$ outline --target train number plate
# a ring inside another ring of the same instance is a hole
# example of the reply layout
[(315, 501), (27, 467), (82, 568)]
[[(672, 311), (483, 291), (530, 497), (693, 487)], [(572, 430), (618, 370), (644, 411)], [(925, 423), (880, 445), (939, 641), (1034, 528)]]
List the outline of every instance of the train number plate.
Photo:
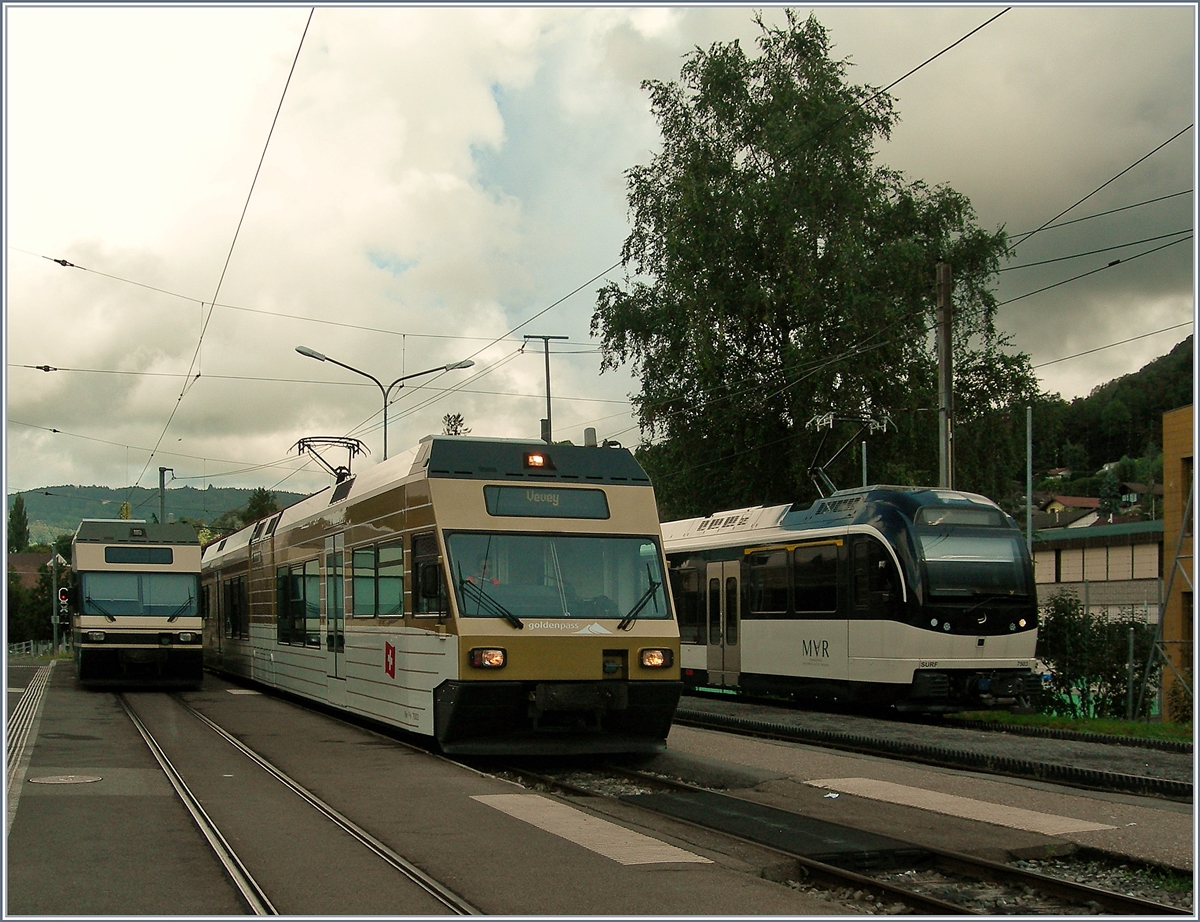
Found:
[(606, 682), (591, 682), (587, 683), (541, 683), (536, 686), (535, 695), (535, 704), (542, 711), (607, 710), (625, 710), (628, 706), (628, 689), (624, 683)]

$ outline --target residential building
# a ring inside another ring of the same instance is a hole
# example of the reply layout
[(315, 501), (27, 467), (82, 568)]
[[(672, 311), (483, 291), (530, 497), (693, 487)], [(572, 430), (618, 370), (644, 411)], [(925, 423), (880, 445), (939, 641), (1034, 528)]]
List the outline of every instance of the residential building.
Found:
[(1092, 613), (1102, 613), (1113, 619), (1127, 613), (1153, 624), (1158, 621), (1162, 582), (1163, 521), (1136, 521), (1112, 525), (1102, 522), (1084, 527), (1067, 526), (1035, 532), (1033, 547), (1035, 579), (1040, 603), (1059, 591), (1073, 593)]

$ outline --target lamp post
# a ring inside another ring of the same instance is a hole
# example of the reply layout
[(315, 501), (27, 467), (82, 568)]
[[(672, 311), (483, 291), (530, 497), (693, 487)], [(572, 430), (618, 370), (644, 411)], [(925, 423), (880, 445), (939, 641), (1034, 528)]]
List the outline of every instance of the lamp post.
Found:
[(380, 380), (371, 374), (327, 356), (306, 346), (297, 346), (295, 351), (305, 356), (323, 362), (327, 361), (370, 379), (378, 386), (383, 396), (383, 459), (387, 460), (387, 434), (388, 404), (391, 391), (398, 385), (403, 386), (402, 382), (431, 373), (472, 367), (474, 362), (469, 359), (401, 376), (385, 387)]

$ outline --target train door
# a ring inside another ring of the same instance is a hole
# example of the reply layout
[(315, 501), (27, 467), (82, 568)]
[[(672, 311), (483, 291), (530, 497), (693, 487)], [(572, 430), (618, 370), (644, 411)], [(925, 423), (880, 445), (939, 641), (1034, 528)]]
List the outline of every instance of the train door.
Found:
[(339, 534), (325, 539), (324, 597), (325, 601), (325, 644), (327, 660), (327, 691), (329, 703), (340, 706), (345, 704), (346, 696), (345, 680), (344, 591), (343, 563), (344, 555), (344, 536)]
[(737, 685), (740, 668), (741, 601), (740, 572), (740, 561), (708, 562), (707, 569), (707, 611), (708, 617), (707, 658), (708, 680), (710, 685), (731, 687)]

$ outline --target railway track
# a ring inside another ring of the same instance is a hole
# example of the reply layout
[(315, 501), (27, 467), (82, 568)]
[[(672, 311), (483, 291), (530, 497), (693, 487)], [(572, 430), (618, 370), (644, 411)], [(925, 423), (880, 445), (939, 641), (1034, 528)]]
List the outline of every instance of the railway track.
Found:
[[(347, 836), (357, 846), (358, 854), (349, 856), (354, 861), (381, 861), (409, 886), (414, 887), (443, 912), (459, 915), (482, 915), (481, 911), (464, 898), (433, 878), (292, 778), (264, 757), (247, 746), (177, 696), (172, 694), (171, 701), (179, 711), (192, 717), (252, 764), (264, 776), (278, 783), (319, 815), (329, 828), (328, 836), (335, 830)], [(212, 805), (207, 810), (200, 797), (188, 784), (183, 772), (172, 762), (163, 746), (124, 694), (117, 694), (118, 700), (241, 896), (248, 910), (255, 915), (279, 915), (279, 895), (274, 899), (256, 877), (265, 873), (277, 878), (270, 868), (255, 868), (253, 860), (237, 853), (229, 842), (235, 837), (225, 835), (212, 816)]]
[(994, 751), (968, 750), (943, 741), (926, 742), (886, 737), (877, 733), (848, 731), (803, 725), (770, 716), (742, 716), (682, 705), (676, 711), (674, 723), (679, 725), (759, 737), (818, 745), (843, 751), (901, 759), (932, 765), (970, 770), (1079, 787), (1084, 789), (1158, 797), (1188, 802), (1193, 801), (1193, 784), (1188, 781), (1103, 770), (1097, 768), (1010, 756)]
[[(565, 777), (510, 765), (503, 772), (522, 781), (579, 797), (612, 797), (637, 808), (737, 838), (773, 852), (794, 863), (794, 874), (780, 881), (801, 889), (824, 891), (832, 901), (849, 900), (872, 911), (893, 914), (904, 912), (945, 915), (1018, 913), (1055, 914), (1192, 915), (1189, 910), (963, 854), (909, 843), (810, 819), (676, 780), (619, 766), (608, 766), (600, 773), (573, 771)], [(634, 788), (616, 783), (614, 779), (633, 781)]]

